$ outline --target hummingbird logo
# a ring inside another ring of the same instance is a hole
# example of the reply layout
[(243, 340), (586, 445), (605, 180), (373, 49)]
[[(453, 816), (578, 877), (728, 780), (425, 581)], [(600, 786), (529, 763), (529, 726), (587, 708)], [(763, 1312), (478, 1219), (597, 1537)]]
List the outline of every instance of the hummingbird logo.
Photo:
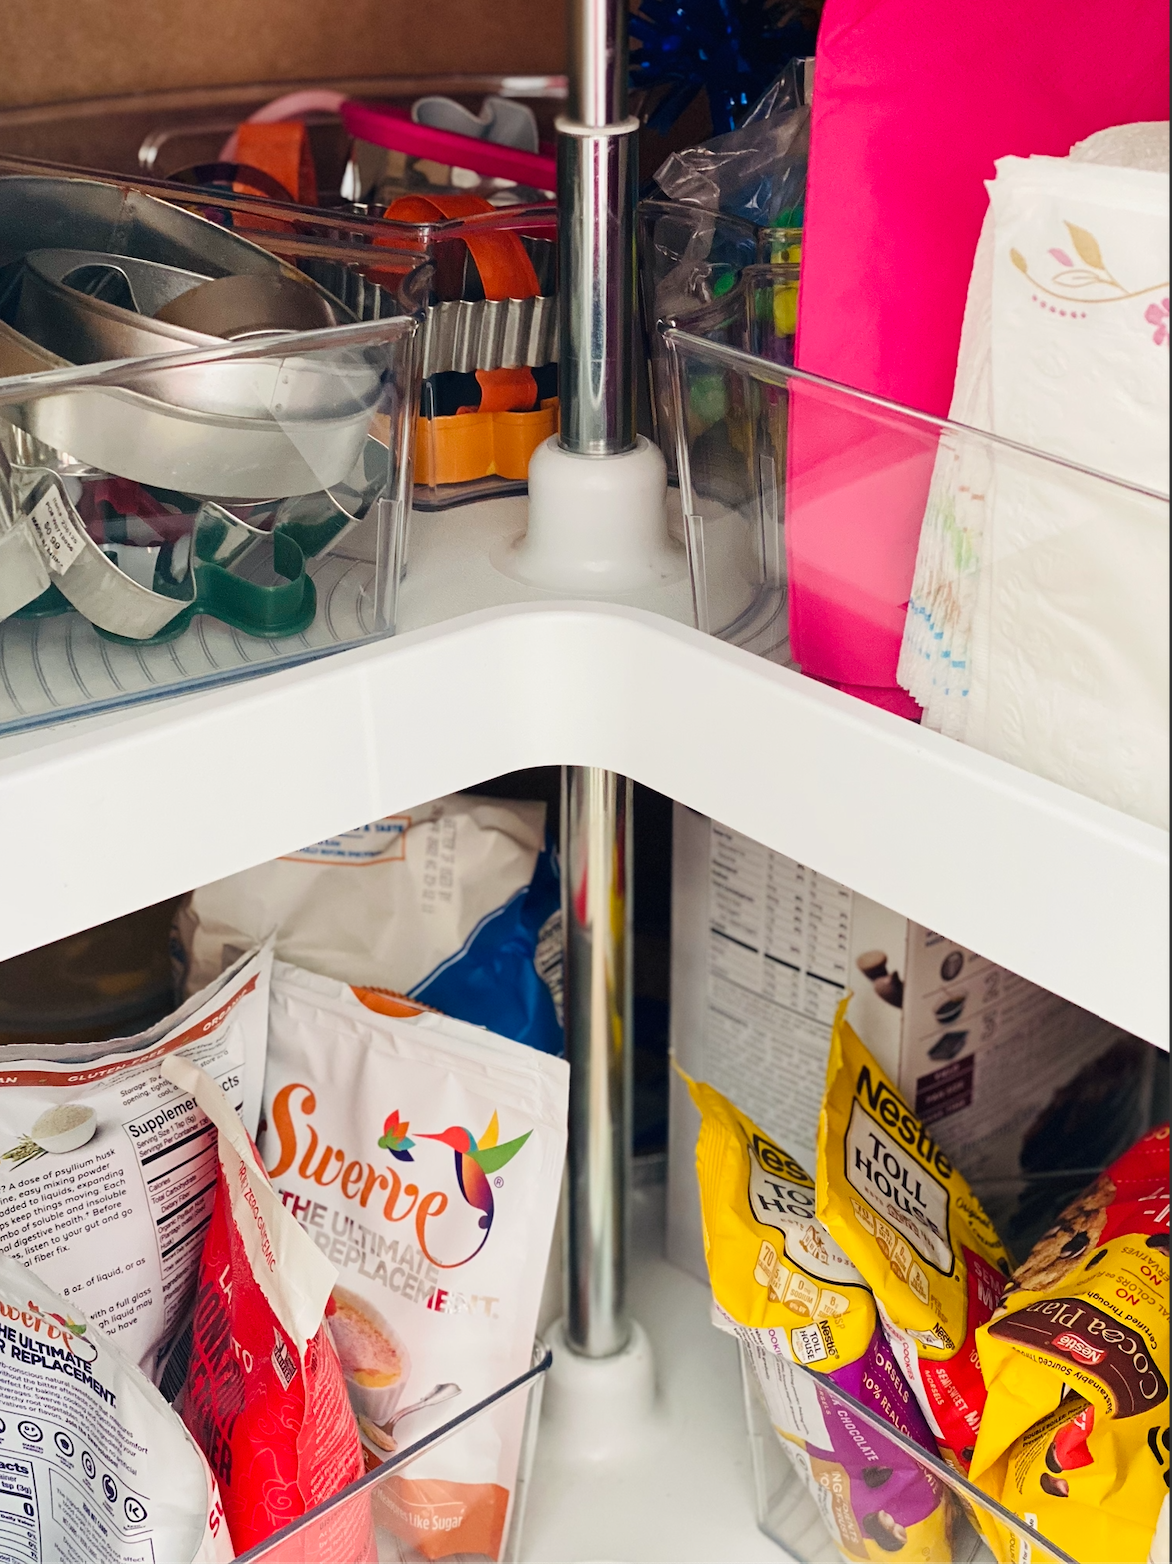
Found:
[(75, 1321), (71, 1317), (49, 1312), (48, 1317), (54, 1320), (64, 1329), (76, 1336), (81, 1336), (85, 1334), (87, 1328), (86, 1324)]
[[(462, 1264), (475, 1257), (487, 1242), (494, 1216), (494, 1199), (491, 1179), (515, 1157), (530, 1137), (531, 1131), (503, 1144), (499, 1143), (499, 1115), (494, 1111), (487, 1127), (478, 1138), (463, 1126), (452, 1126), (442, 1132), (431, 1134), (417, 1133), (417, 1138), (437, 1141), (453, 1151), (457, 1182), (467, 1204), (479, 1212), (478, 1224), (484, 1235), (476, 1249)], [(397, 1110), (386, 1121), (378, 1144), (400, 1160), (413, 1161), (411, 1150), (417, 1142), (407, 1135), (409, 1123), (400, 1119)]]

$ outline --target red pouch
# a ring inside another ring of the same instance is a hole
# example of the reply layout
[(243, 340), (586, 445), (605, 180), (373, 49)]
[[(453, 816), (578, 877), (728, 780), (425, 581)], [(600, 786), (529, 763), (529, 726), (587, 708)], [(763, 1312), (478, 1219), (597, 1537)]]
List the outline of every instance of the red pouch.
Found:
[[(163, 1068), (169, 1079), (191, 1094), (218, 1130), (219, 1184), (201, 1261), (190, 1359), (182, 1402), (183, 1419), (217, 1476), (232, 1543), (238, 1554), (252, 1547), (360, 1477), (364, 1469), (356, 1423), (324, 1314), (338, 1274), (274, 1194), (250, 1139), (216, 1083), (191, 1062), (173, 1056)], [(367, 1503), (350, 1503), (329, 1517), (331, 1536), (314, 1526), (309, 1551), (316, 1556), (360, 1561), (376, 1557)]]

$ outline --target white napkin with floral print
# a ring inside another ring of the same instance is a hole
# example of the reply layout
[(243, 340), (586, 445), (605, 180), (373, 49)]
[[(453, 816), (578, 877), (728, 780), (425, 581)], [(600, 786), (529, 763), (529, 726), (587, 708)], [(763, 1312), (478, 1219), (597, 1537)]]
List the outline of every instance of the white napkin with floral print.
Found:
[(1168, 508), (1144, 490), (1168, 493), (1168, 221), (1167, 126), (1118, 127), (1079, 145), (1070, 158), (1000, 159), (969, 292), (952, 417), (1126, 482), (1115, 486), (1054, 463), (1043, 463), (970, 436), (942, 437), (925, 519), (900, 669), (901, 681), (925, 707), (926, 724), (1154, 823), (1167, 823)]

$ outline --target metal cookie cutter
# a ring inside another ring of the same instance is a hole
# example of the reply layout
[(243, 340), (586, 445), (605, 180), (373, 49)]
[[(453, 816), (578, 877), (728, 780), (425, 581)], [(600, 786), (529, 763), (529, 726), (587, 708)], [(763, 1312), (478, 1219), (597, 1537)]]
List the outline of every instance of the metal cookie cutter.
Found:
[[(430, 307), (425, 316), (423, 359), (424, 395), (416, 435), (415, 478), (420, 488), (433, 490), (488, 479), (525, 480), (532, 452), (557, 429), (556, 398), (543, 398), (532, 369), (548, 365), (557, 359), (557, 306), (554, 298), (544, 293), (533, 258), (520, 233), (508, 229), (480, 228), (469, 220), (458, 238), (466, 251), (462, 292), (470, 290), (469, 263), (484, 298), (450, 298)], [(387, 208), (388, 218), (417, 221), (437, 216), (473, 218), (491, 213), (488, 203), (475, 196), (406, 196)], [(474, 375), (480, 394), (468, 386), (439, 384), (443, 376)], [(437, 259), (437, 285), (446, 266)], [(444, 287), (455, 280), (449, 271)]]
[(386, 491), (390, 465), (390, 452), (379, 440), (369, 437), (355, 466), (345, 479), (322, 493), (285, 499), (274, 506), (272, 530), (286, 533), (296, 541), (307, 559), (319, 557), (342, 543), (368, 515), (375, 503)]
[(312, 619), (316, 597), (307, 562), (334, 549), (363, 521), (386, 490), (390, 457), (385, 445), (369, 437), (352, 472), (331, 490), (247, 506), (247, 520), (223, 506), (174, 491), (149, 488), (78, 465), (36, 445), (26, 434), (12, 431), (15, 468), (0, 443), (0, 617), (39, 618), (78, 609), (108, 637), (130, 641), (170, 639), (184, 630), (196, 612), (215, 617), (246, 633), (271, 638), (301, 632)]
[(53, 586), (74, 607), (99, 628), (134, 641), (150, 640), (183, 614), (188, 622), (195, 603), (195, 583), (189, 542), (149, 547), (124, 547), (108, 551), (91, 538), (71, 498), (66, 479), (51, 470), (30, 468), (22, 470), (13, 493), (24, 490), (19, 521), (0, 543), (0, 559), (17, 548), (14, 538), (23, 535), (25, 550), (35, 550), (42, 568), (33, 578), (41, 584), (37, 597)]
[(316, 588), (305, 568), (305, 554), (292, 529), (277, 527), (271, 532), (259, 531), (218, 506), (206, 501), (198, 513), (193, 534), (197, 596), (195, 612), (204, 613), (251, 635), (276, 638), (302, 633), (313, 620), (316, 610)]
[[(239, 360), (144, 372), (135, 389), (27, 404), (23, 425), (47, 443), (103, 469), (160, 486), (250, 498), (312, 491), (343, 479), (354, 463), (382, 389), (376, 354), (335, 350), (326, 353)], [(23, 336), (63, 362), (82, 363), (220, 346), (225, 338), (254, 337), (333, 325), (335, 312), (311, 285), (281, 274), (210, 279), (152, 263), (119, 264), (119, 257), (58, 250), (27, 254), (12, 324)], [(155, 317), (146, 316), (70, 285), (75, 279), (134, 300), (134, 290), (165, 299)]]
[(215, 278), (153, 262), (90, 251), (55, 249), (28, 252), (24, 259), (24, 271), (14, 325), (28, 337), (76, 364), (137, 357), (269, 333), (319, 329), (339, 324), (339, 311), (310, 285), (283, 274)]
[[(223, 347), (225, 340), (350, 321), (350, 312), (310, 280), (257, 247), (179, 208), (97, 181), (12, 176), (0, 179), (0, 275), (0, 375), (23, 375), (135, 354)], [(359, 456), (381, 393), (385, 356), (380, 348), (331, 346), (321, 351), (284, 343), (269, 356), (145, 368), (131, 387), (77, 388), (8, 405), (5, 416), (58, 451), (143, 483), (209, 496), (261, 499), (309, 493), (345, 480)], [(50, 247), (64, 232), (79, 246), (72, 254)]]
[[(18, 523), (0, 537), (0, 613), (30, 606), (54, 590), (111, 639), (138, 643), (171, 639), (183, 631), (196, 614), (206, 614), (255, 637), (276, 638), (300, 633), (312, 622), (316, 609), (316, 589), (306, 570), (306, 552), (297, 524), (261, 530), (210, 501), (198, 505), (189, 528), (173, 541), (151, 545), (96, 541), (88, 531), (69, 493), (69, 478), (48, 469), (26, 469), (18, 475), (15, 491), (25, 490)], [(23, 572), (25, 604), (14, 603), (16, 579), (6, 568), (14, 561), (33, 564)], [(40, 611), (56, 612), (50, 601)]]
[(422, 378), (449, 371), (465, 373), (511, 367), (535, 367), (554, 362), (558, 356), (558, 317), (556, 296), (536, 295), (520, 298), (446, 301), (429, 306), (425, 315)]

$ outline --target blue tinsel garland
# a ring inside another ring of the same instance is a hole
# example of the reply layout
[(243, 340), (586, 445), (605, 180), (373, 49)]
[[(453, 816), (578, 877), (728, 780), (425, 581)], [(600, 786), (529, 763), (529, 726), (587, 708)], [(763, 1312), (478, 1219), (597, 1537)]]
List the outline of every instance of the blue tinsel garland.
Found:
[(814, 28), (792, 7), (781, 8), (775, 0), (640, 0), (639, 8), (630, 16), (630, 34), (639, 45), (631, 53), (631, 86), (641, 88), (671, 87), (647, 122), (653, 130), (664, 134), (700, 91), (707, 91), (714, 134), (732, 130), (792, 57), (813, 52)]

